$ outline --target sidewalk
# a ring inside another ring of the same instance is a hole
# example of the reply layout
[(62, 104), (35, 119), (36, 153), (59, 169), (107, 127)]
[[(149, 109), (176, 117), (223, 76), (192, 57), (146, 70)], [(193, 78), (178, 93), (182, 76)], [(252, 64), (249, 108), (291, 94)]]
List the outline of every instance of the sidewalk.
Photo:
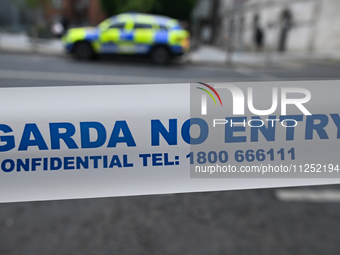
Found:
[(258, 68), (269, 66), (273, 67), (278, 66), (278, 67), (283, 66), (298, 64), (302, 64), (308, 62), (321, 62), (323, 63), (329, 61), (340, 61), (340, 51), (324, 52), (283, 52), (285, 53), (277, 52), (233, 52), (231, 56), (228, 56), (227, 52), (223, 50), (213, 46), (203, 45), (194, 50), (188, 54), (186, 61), (193, 64), (212, 65), (216, 66), (217, 65), (223, 66), (232, 65), (240, 65), (245, 66), (260, 67)]
[(0, 51), (4, 51), (13, 52), (48, 54), (55, 55), (59, 55), (64, 53), (63, 45), (60, 39), (34, 39), (29, 37), (23, 33), (18, 34), (4, 33), (0, 33)]

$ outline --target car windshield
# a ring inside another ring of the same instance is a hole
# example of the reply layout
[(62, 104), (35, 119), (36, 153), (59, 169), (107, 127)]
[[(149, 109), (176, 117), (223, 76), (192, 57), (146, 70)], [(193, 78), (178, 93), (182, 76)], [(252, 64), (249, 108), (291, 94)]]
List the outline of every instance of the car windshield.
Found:
[(109, 18), (101, 22), (98, 26), (98, 27), (100, 30), (104, 30), (107, 29), (115, 23), (115, 21), (114, 23), (115, 19), (116, 18), (112, 17), (110, 18)]

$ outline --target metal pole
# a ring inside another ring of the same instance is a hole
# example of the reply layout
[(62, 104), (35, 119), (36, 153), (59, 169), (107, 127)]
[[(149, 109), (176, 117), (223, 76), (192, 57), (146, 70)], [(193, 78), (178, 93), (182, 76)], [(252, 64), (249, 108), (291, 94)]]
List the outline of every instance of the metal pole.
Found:
[(1, 52), (2, 44), (2, 30), (0, 27), (0, 50)]
[(38, 32), (35, 26), (32, 26), (31, 31), (31, 36), (30, 41), (31, 45), (31, 49), (35, 54), (38, 50)]
[(233, 45), (233, 32), (234, 14), (234, 10), (231, 18), (229, 26), (229, 36), (227, 48), (227, 63), (228, 65), (232, 65)]
[(232, 65), (233, 59), (232, 61), (233, 56), (234, 46), (234, 28), (235, 18), (236, 6), (235, 2), (234, 2), (231, 13), (231, 16), (229, 24), (229, 36), (227, 48), (227, 63), (228, 65)]

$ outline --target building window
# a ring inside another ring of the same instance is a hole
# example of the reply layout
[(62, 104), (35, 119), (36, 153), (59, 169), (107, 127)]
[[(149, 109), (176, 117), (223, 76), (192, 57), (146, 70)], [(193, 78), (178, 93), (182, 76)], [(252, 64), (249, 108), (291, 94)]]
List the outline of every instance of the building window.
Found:
[(89, 4), (89, 0), (78, 0), (76, 3), (75, 7), (78, 12), (82, 12), (83, 11), (87, 8), (88, 8)]
[(63, 1), (61, 0), (53, 0), (52, 3), (54, 8), (57, 9), (62, 9), (63, 5)]

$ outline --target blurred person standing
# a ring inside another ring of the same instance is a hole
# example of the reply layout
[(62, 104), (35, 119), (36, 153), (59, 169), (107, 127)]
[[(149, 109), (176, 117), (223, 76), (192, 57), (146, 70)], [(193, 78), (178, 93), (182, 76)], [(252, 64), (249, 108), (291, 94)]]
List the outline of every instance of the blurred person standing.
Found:
[(262, 28), (258, 27), (257, 27), (255, 31), (255, 42), (257, 51), (261, 51), (263, 50), (264, 42), (264, 33)]
[(262, 51), (264, 46), (264, 32), (262, 28), (260, 27), (259, 20), (259, 16), (257, 13), (254, 18), (254, 42), (257, 51)]
[(293, 25), (291, 12), (287, 9), (286, 9), (282, 12), (281, 17), (280, 26), (281, 28), (279, 40), (278, 51), (284, 52), (285, 50), (286, 52), (286, 46), (288, 38), (289, 31)]
[(63, 25), (62, 24), (59, 20), (55, 19), (52, 23), (51, 26), (51, 31), (54, 37), (61, 38), (64, 33), (64, 29), (65, 30)]

